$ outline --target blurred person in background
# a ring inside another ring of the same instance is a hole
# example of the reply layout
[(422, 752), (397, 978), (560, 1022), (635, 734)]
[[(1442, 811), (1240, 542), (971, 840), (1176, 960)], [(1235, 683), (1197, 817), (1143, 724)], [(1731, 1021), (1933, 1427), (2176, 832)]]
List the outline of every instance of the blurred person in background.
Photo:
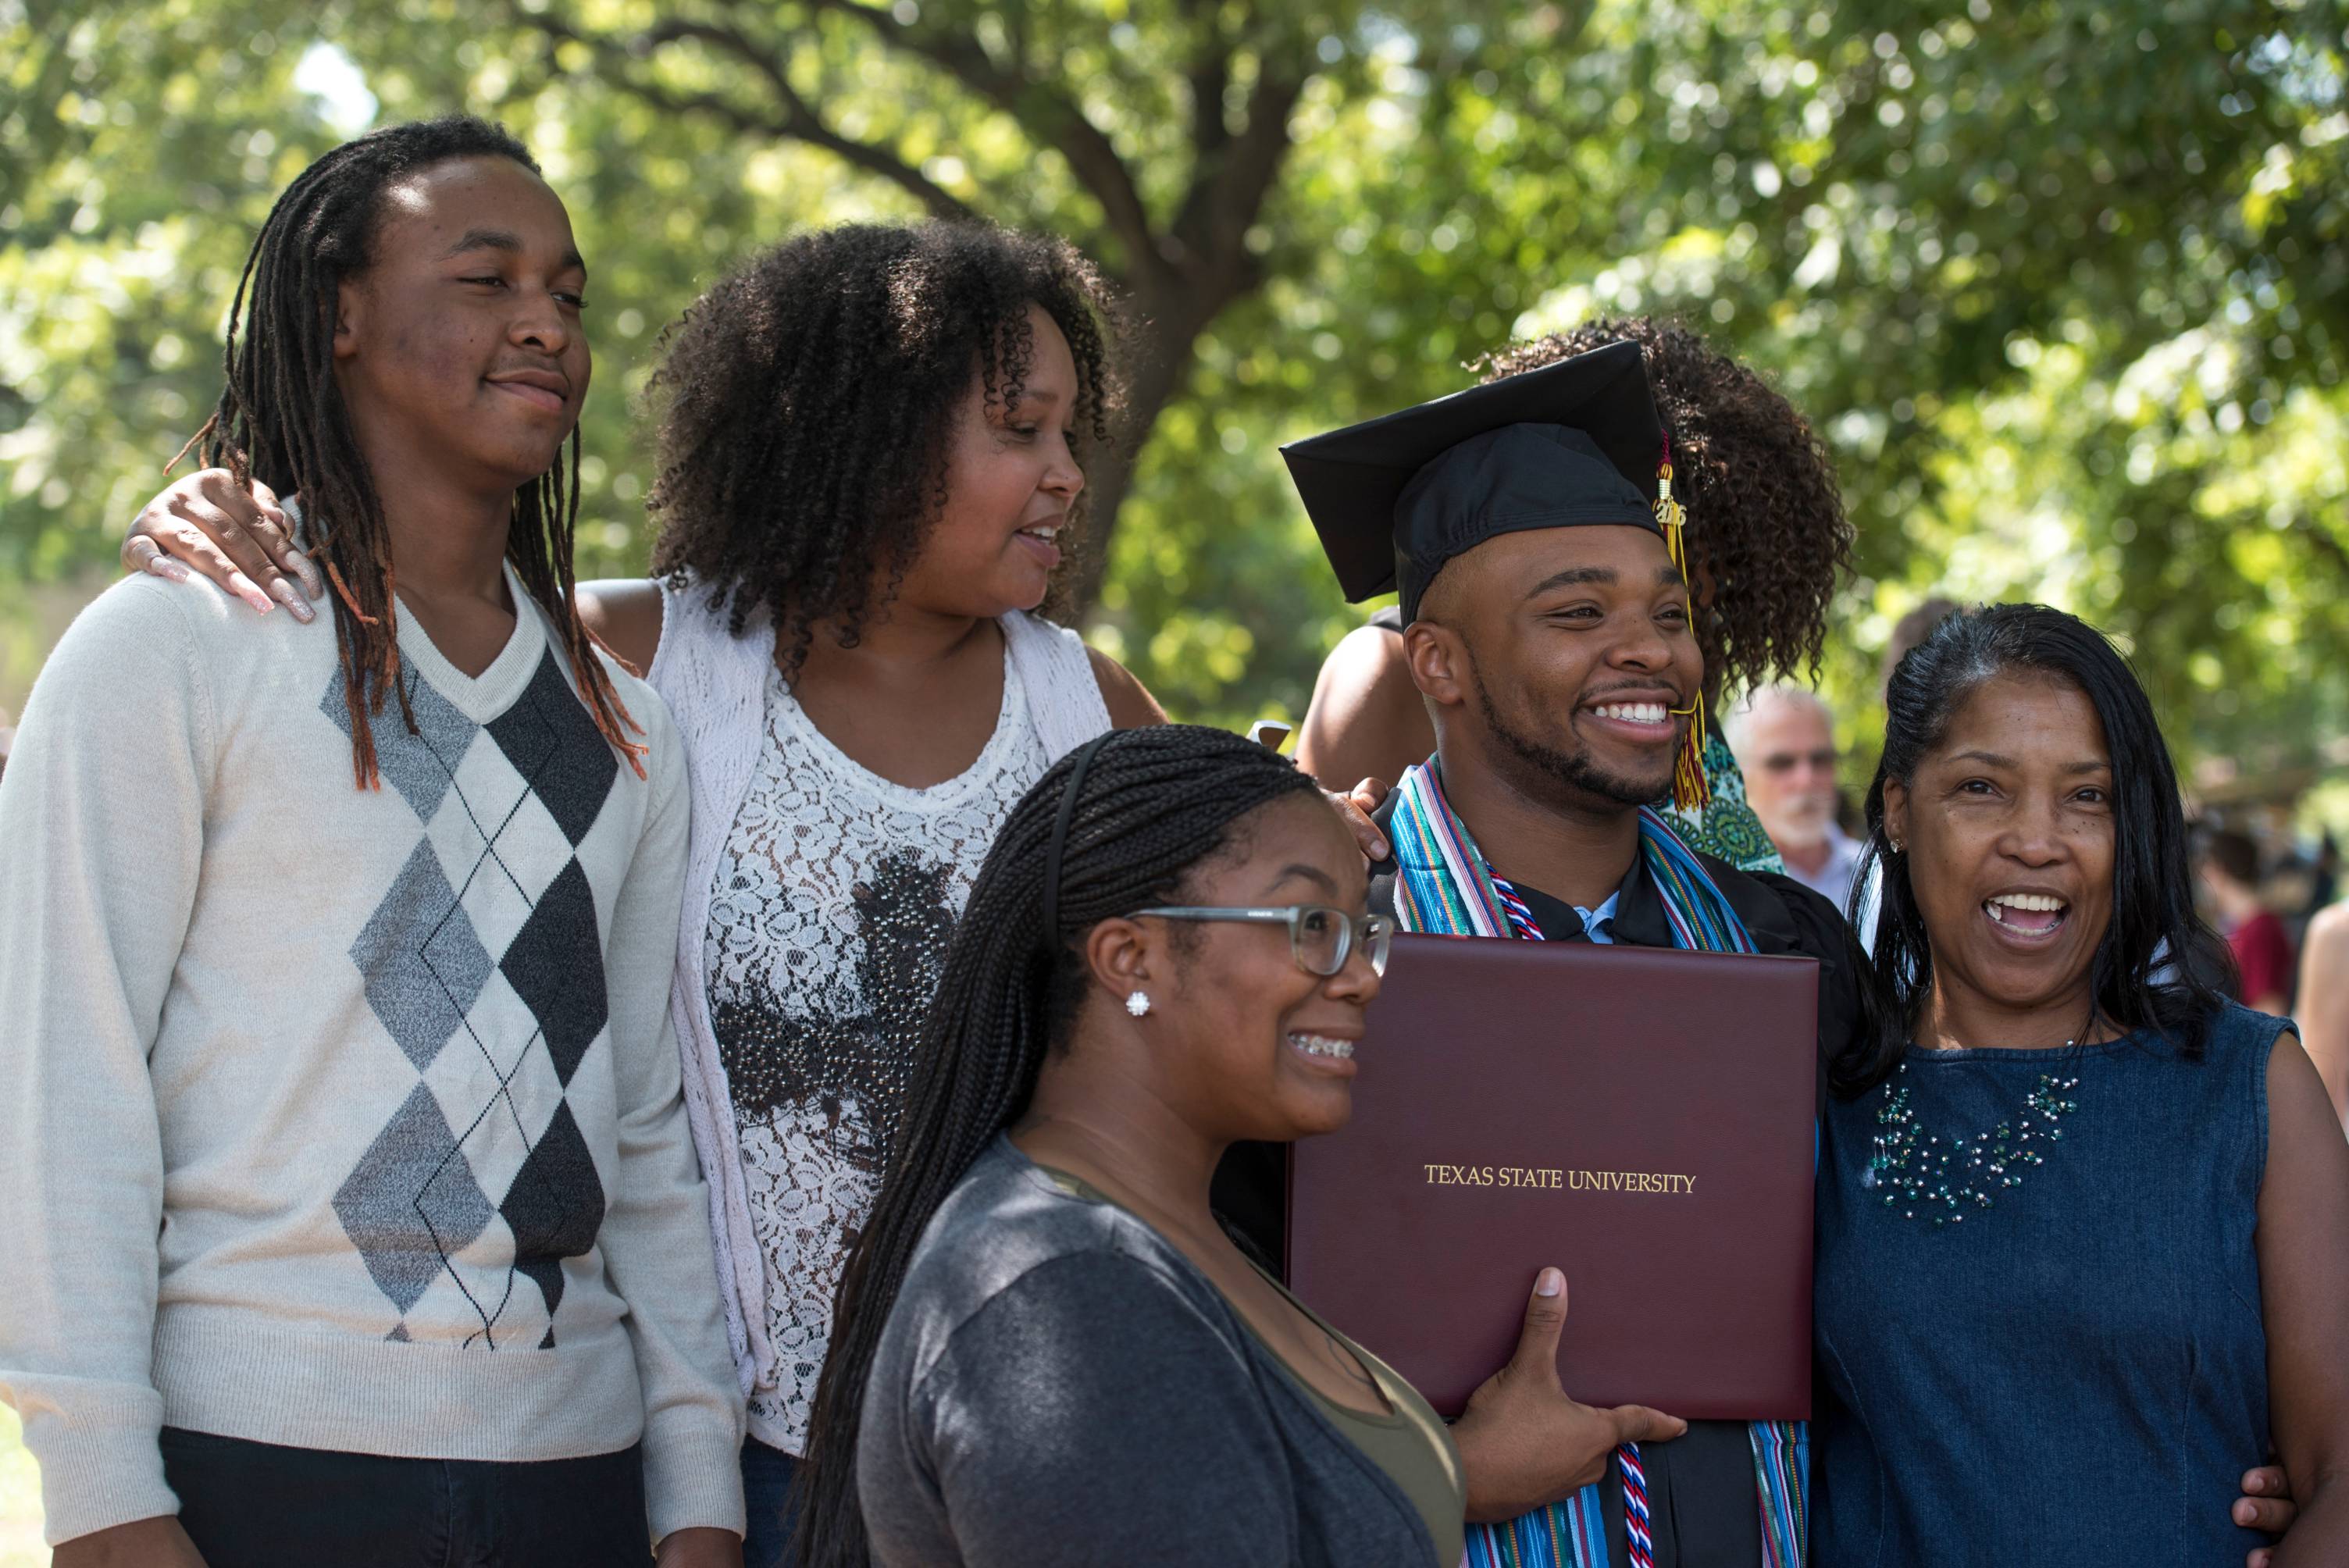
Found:
[(1747, 694), (1723, 716), (1724, 735), (1746, 782), (1747, 800), (1785, 861), (1786, 873), (1848, 913), (1862, 847), (1837, 824), (1837, 755), (1830, 709), (1814, 692), (1790, 685), (1771, 685)]
[(2261, 902), (2260, 853), (2253, 841), (2242, 833), (2222, 829), (2207, 836), (2198, 867), (2200, 880), (2211, 901), (2237, 972), (2234, 998), (2257, 1011), (2282, 1016), (2290, 1008), (2295, 954), (2281, 918)]
[(1922, 643), (1940, 623), (1963, 607), (1957, 600), (1940, 595), (1928, 597), (1901, 616), (1894, 627), (1884, 652), (1879, 672), (1879, 687), (1888, 693), (1893, 674), (1908, 653)]
[(2323, 833), (2312, 874), (2311, 883), (2302, 912), (2311, 918), (2333, 903), (2339, 893), (2338, 878), (2340, 861), (2339, 846), (2331, 830)]

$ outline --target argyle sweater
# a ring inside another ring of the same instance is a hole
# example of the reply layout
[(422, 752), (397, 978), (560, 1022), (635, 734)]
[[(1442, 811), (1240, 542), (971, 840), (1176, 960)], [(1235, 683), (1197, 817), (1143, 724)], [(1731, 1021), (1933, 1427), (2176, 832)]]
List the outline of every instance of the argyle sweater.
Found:
[(534, 1461), (613, 1452), (643, 1439), (651, 1529), (740, 1525), (740, 1403), (721, 1326), (705, 1194), (690, 1146), (666, 1003), (689, 810), (683, 761), (667, 710), (650, 689), (615, 669), (616, 686), (651, 748), (641, 779), (595, 729), (549, 622), (508, 573), (518, 626), (488, 670), (468, 678), (405, 616), (398, 634), (414, 734), (392, 701), (373, 723), (381, 787), (358, 789), (333, 625), (252, 614), (222, 594), (142, 576), (111, 587), (67, 632), (35, 686), (0, 792), (0, 1384), (40, 1465), (50, 1541), (177, 1510), (156, 1447), (160, 1425), (303, 1448), (445, 1459)]

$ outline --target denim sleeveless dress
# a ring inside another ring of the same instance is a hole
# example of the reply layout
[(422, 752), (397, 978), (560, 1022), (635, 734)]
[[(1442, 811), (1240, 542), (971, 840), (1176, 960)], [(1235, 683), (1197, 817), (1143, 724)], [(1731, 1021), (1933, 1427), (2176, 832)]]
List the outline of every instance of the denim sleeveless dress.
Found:
[(1885, 1086), (1827, 1109), (1816, 1215), (1812, 1561), (1816, 1568), (1918, 1568), (2059, 1563), (2068, 1568), (2238, 1568), (2264, 1538), (2230, 1522), (2241, 1472), (2269, 1458), (2269, 1403), (2259, 1268), (2253, 1241), (2267, 1144), (2266, 1064), (2283, 1021), (2230, 1004), (2215, 1018), (2200, 1059), (2188, 1059), (2147, 1031), (2100, 1047), (2035, 1051), (1914, 1049)]

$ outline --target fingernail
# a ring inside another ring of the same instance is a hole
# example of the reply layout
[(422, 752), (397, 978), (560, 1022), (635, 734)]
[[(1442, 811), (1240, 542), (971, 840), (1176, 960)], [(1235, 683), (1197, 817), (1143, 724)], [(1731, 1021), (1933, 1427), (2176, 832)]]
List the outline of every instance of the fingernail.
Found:
[(2233, 1507), (2233, 1518), (2238, 1524), (2250, 1525), (2255, 1517), (2252, 1505), (2247, 1502), (2239, 1501)]
[(230, 588), (258, 613), (266, 614), (272, 607), (272, 600), (242, 573), (232, 574)]
[(154, 574), (172, 582), (185, 583), (191, 580), (191, 574), (185, 566), (171, 558), (157, 556), (149, 562), (147, 569)]
[(1541, 1296), (1557, 1296), (1564, 1286), (1562, 1274), (1555, 1268), (1544, 1268), (1538, 1275), (1535, 1290), (1536, 1295)]
[(297, 622), (306, 624), (315, 619), (315, 614), (290, 580), (280, 578), (271, 582), (269, 593)]
[(278, 563), (288, 577), (297, 582), (306, 590), (310, 583), (313, 569), (302, 552), (289, 546), (282, 552)]

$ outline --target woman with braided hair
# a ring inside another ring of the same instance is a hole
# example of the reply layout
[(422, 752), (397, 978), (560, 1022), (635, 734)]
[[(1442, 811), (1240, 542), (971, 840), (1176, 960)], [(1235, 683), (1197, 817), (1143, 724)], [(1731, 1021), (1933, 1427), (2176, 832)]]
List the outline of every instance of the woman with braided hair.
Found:
[[(1325, 1134), (1346, 1122), (1365, 1009), (1376, 995), (1391, 928), (1367, 913), (1367, 868), (1347, 827), (1303, 773), (1266, 748), (1210, 728), (1166, 727), (1106, 737), (1053, 768), (1013, 811), (979, 875), (929, 1018), (887, 1181), (853, 1254), (841, 1297), (843, 1327), (817, 1397), (797, 1546), (809, 1567), (1087, 1563), (1452, 1565), (1462, 1553), (1464, 1473), (1447, 1430), (1407, 1384), (1296, 1302), (1230, 1240), (1209, 1210), (1211, 1177), (1227, 1146)], [(1523, 1407), (1503, 1382), (1552, 1384), (1563, 1282), (1545, 1269), (1517, 1362), (1479, 1393), (1454, 1430), (1468, 1447)]]

